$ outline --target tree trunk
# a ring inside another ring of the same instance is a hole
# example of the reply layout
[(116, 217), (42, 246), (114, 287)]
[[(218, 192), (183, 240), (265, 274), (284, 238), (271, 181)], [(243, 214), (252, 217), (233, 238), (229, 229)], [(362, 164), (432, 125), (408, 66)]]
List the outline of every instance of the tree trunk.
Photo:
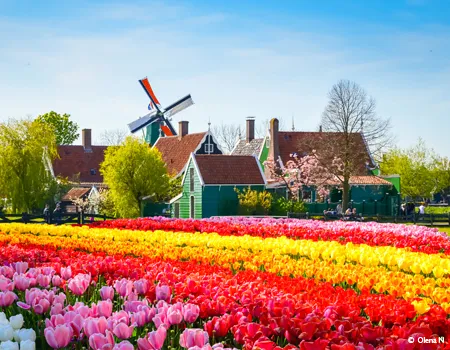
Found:
[(344, 214), (348, 207), (348, 205), (350, 198), (349, 199), (350, 191), (349, 178), (344, 178), (343, 187), (342, 206)]

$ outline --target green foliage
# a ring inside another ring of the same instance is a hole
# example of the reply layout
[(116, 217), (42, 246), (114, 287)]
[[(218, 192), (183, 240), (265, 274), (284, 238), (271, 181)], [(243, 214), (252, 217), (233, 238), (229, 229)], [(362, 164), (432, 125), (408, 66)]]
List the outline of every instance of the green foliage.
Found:
[(289, 200), (282, 196), (275, 197), (272, 203), (271, 212), (272, 215), (286, 216), (288, 212), (297, 213), (303, 213), (307, 211), (305, 205), (303, 201)]
[(52, 161), (57, 155), (55, 137), (52, 128), (37, 121), (23, 120), (11, 120), (6, 123), (0, 124), (0, 195), (7, 200), (7, 205), (12, 213), (28, 212), (42, 208), (46, 202), (52, 202), (60, 187), (49, 171)]
[(79, 136), (78, 129), (79, 129), (78, 125), (74, 122), (70, 120), (70, 114), (65, 114), (61, 115), (53, 111), (48, 112), (48, 113), (38, 116), (36, 120), (51, 126), (54, 130), (56, 142), (57, 145), (69, 145), (73, 143)]
[(446, 214), (450, 213), (450, 206), (437, 207), (433, 206), (427, 206), (425, 209), (425, 213), (428, 214)]
[(244, 215), (267, 215), (270, 211), (272, 200), (272, 196), (269, 192), (265, 191), (259, 191), (253, 190), (249, 187), (240, 192), (237, 188), (235, 191), (237, 192), (239, 203), (239, 214)]
[(438, 155), (432, 150), (427, 148), (423, 140), (419, 139), (418, 143), (414, 146), (408, 149), (403, 150), (398, 148), (392, 150), (383, 156), (383, 160), (381, 164), (381, 170), (382, 174), (396, 174), (400, 175), (401, 187), (401, 195), (416, 198), (428, 198), (434, 194), (442, 191), (450, 186), (450, 163), (449, 159)]
[(178, 176), (180, 177), (171, 177), (169, 183), (169, 188), (167, 193), (163, 198), (159, 199), (163, 201), (168, 201), (173, 198), (180, 194), (182, 191), (182, 176)]
[(121, 217), (138, 217), (140, 214), (141, 203), (144, 197), (149, 197), (157, 199), (167, 195), (169, 188), (169, 176), (160, 152), (155, 148), (150, 148), (148, 144), (130, 136), (119, 146), (109, 146), (105, 152), (105, 159), (100, 167), (100, 171), (104, 178), (104, 182), (109, 186), (110, 194), (116, 210)]

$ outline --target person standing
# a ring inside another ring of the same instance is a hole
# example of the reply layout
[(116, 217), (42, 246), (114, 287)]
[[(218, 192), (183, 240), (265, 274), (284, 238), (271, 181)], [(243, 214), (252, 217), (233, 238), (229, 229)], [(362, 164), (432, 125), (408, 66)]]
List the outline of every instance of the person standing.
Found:
[(56, 225), (61, 224), (62, 209), (61, 208), (60, 203), (57, 203), (57, 204), (54, 211), (53, 212), (53, 216), (55, 219)]
[(44, 221), (46, 224), (50, 224), (50, 211), (49, 206), (50, 205), (46, 204), (44, 209), (43, 211)]

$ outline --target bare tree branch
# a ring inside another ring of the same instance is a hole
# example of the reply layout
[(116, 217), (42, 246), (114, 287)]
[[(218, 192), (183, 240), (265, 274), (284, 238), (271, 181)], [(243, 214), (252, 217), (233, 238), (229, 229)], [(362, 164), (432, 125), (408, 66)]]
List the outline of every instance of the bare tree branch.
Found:
[(121, 144), (125, 139), (128, 133), (127, 130), (123, 129), (115, 129), (111, 130), (105, 130), (101, 133), (100, 138), (100, 144), (106, 146), (112, 146)]
[(237, 142), (239, 138), (240, 133), (245, 133), (245, 129), (241, 129), (239, 125), (231, 124), (223, 124), (212, 127), (212, 133), (220, 145), (223, 150), (228, 154), (230, 154)]

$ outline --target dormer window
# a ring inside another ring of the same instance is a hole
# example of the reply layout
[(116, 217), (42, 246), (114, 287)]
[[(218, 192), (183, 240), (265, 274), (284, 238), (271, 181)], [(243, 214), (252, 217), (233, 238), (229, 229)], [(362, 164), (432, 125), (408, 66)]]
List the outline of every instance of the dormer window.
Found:
[(96, 175), (96, 170), (94, 169), (90, 169), (90, 174), (92, 175)]
[(214, 152), (214, 144), (205, 144), (205, 152), (206, 154), (210, 154)]
[(270, 140), (267, 136), (265, 143), (266, 141), (266, 146), (265, 144), (266, 148), (270, 148)]

